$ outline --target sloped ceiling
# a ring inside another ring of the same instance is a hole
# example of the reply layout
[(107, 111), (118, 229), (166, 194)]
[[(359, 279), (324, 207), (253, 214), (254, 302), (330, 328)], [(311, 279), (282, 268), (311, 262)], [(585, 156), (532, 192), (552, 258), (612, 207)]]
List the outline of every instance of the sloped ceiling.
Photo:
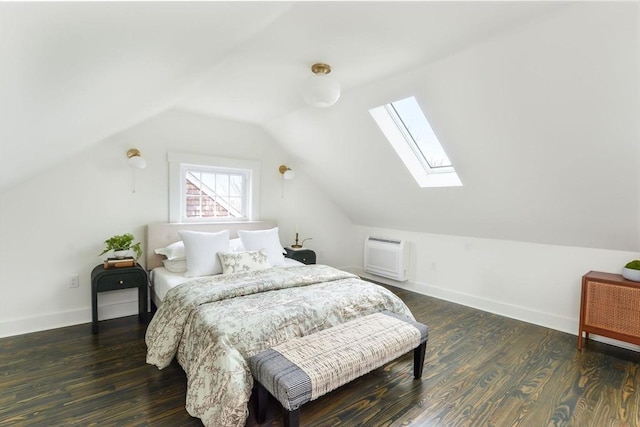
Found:
[[(261, 125), (298, 160), (297, 173), (307, 174), (358, 224), (411, 230), (624, 250), (640, 250), (638, 150), (638, 2), (271, 2), (1, 3), (0, 37), (0, 190), (5, 190), (77, 151), (85, 149), (164, 110), (174, 108)], [(368, 109), (408, 95), (417, 95), (465, 185), (457, 189), (419, 189), (368, 116)], [(344, 91), (337, 105), (324, 111), (305, 107), (298, 92), (314, 61), (329, 62)]]
[(345, 89), (371, 81), (445, 54), (554, 8), (549, 5), (427, 3), (309, 2), (295, 3), (267, 2), (65, 2), (27, 3), (1, 2), (0, 38), (1, 142), (0, 186), (2, 190), (73, 153), (86, 148), (167, 108), (178, 107), (227, 118), (264, 124), (270, 119), (304, 107), (299, 94), (299, 87), (310, 74), (310, 65), (319, 61), (330, 62)]
[[(336, 106), (324, 111), (300, 110), (272, 121), (267, 127), (277, 140), (300, 159), (299, 169), (312, 175), (357, 224), (394, 229), (514, 240), (569, 246), (640, 251), (640, 135), (638, 3), (577, 3), (508, 32), (481, 41), (444, 58), (348, 91)], [(406, 96), (416, 95), (465, 186), (453, 188), (419, 188), (374, 123), (367, 110)]]
[(83, 2), (11, 3), (3, 2), (0, 6), (1, 14), (0, 117), (2, 125), (0, 137), (2, 153), (0, 179), (2, 189), (69, 156), (172, 106), (184, 91), (201, 80), (209, 70), (224, 61), (225, 55), (272, 24), (274, 20), (292, 5), (286, 3), (240, 2), (231, 4), (212, 2)]

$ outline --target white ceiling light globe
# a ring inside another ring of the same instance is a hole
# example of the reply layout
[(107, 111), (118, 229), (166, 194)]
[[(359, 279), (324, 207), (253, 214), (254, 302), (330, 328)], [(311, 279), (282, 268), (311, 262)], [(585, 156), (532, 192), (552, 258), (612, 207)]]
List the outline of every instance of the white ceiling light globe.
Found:
[(307, 79), (302, 91), (305, 102), (309, 105), (315, 107), (324, 108), (329, 107), (336, 103), (340, 96), (341, 92), (340, 84), (332, 78), (327, 75), (331, 72), (331, 68), (328, 64), (316, 63), (311, 68), (314, 75)]
[(130, 167), (138, 169), (142, 169), (146, 168), (147, 163), (146, 160), (139, 156), (133, 156), (129, 158), (129, 163)]
[(332, 78), (325, 74), (317, 74), (307, 79), (303, 92), (304, 99), (307, 104), (314, 107), (325, 108), (332, 106), (338, 101), (341, 91), (340, 85)]
[(130, 167), (138, 169), (144, 169), (147, 164), (146, 159), (142, 158), (141, 153), (138, 149), (132, 148), (127, 151), (128, 163)]

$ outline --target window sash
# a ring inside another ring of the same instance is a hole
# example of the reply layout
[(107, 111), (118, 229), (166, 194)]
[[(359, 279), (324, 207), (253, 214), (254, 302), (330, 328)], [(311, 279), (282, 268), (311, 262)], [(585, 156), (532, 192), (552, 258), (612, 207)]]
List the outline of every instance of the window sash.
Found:
[[(184, 153), (169, 152), (168, 156), (169, 164), (169, 221), (174, 223), (185, 222), (240, 222), (253, 221), (259, 218), (259, 196), (261, 165), (259, 161), (236, 159)], [(205, 176), (204, 182), (210, 187), (204, 192), (211, 191), (210, 196), (217, 191), (224, 193), (223, 201), (217, 207), (211, 199), (207, 201), (207, 209), (220, 209), (217, 213), (212, 211), (203, 214), (202, 210), (187, 216), (187, 196), (191, 197), (192, 206), (202, 207), (202, 201), (208, 198), (197, 188), (204, 189), (198, 185), (191, 186), (192, 194), (187, 194), (187, 172), (192, 172), (200, 177)], [(229, 209), (236, 212), (231, 215), (226, 215), (222, 212)], [(215, 189), (215, 177), (221, 178), (218, 185)]]
[[(407, 169), (420, 187), (453, 187), (463, 185), (438, 140), (414, 97), (403, 99), (368, 110), (372, 117)], [(428, 141), (419, 141), (423, 144), (422, 148), (410, 130), (413, 125), (419, 125), (423, 122), (427, 122), (428, 129), (419, 131), (419, 134), (428, 139)], [(407, 101), (411, 117), (406, 118), (401, 116), (394, 106), (403, 103)], [(434, 159), (442, 159), (442, 166), (431, 167), (424, 154), (432, 151), (435, 155)], [(418, 120), (416, 122), (407, 124), (406, 121)], [(435, 151), (430, 148), (436, 147)]]
[[(249, 183), (251, 174), (249, 170), (244, 170), (183, 164), (181, 170), (182, 197), (183, 201), (181, 209), (182, 222), (207, 221), (249, 221), (248, 207), (249, 203)], [(189, 187), (196, 190), (196, 194), (190, 194)]]
[(400, 131), (413, 152), (423, 165), (426, 170), (434, 172), (449, 172), (453, 171), (453, 166), (437, 138), (426, 117), (413, 96), (399, 101), (393, 102), (384, 106), (387, 112), (394, 122)]

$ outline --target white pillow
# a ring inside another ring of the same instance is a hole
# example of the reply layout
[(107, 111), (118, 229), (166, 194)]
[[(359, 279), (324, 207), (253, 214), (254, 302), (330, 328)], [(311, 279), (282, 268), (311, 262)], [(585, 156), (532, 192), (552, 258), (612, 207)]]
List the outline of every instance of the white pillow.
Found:
[(155, 253), (159, 255), (164, 255), (168, 260), (181, 259), (186, 259), (184, 241), (179, 241), (174, 243), (173, 243), (164, 248), (155, 249)]
[(243, 252), (244, 248), (240, 239), (241, 238), (230, 239), (230, 250), (233, 252)]
[(240, 239), (245, 250), (250, 251), (254, 251), (262, 249), (266, 250), (268, 255), (270, 264), (273, 266), (280, 266), (284, 265), (284, 258), (283, 253), (285, 252), (279, 240), (278, 227), (267, 230), (252, 231), (246, 230), (239, 230), (238, 233)]
[(171, 260), (167, 259), (162, 261), (165, 268), (169, 271), (173, 273), (184, 273), (188, 270), (187, 269), (186, 259), (175, 260)]
[(186, 256), (187, 270), (184, 277), (195, 277), (222, 273), (222, 269), (217, 252), (229, 252), (229, 231), (225, 230), (215, 233), (211, 233), (188, 231), (179, 231), (184, 243)]
[(223, 274), (227, 274), (260, 270), (268, 268), (271, 266), (268, 259), (268, 253), (264, 250), (260, 250), (258, 251), (234, 252), (221, 252), (217, 253), (222, 265)]

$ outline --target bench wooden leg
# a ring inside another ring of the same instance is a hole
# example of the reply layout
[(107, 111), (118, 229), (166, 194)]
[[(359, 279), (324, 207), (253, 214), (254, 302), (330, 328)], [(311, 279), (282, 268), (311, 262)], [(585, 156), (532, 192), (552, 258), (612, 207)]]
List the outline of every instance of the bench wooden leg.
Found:
[(414, 350), (414, 379), (420, 379), (422, 375), (425, 356), (426, 348), (426, 341), (417, 346)]
[(255, 398), (256, 421), (260, 424), (264, 423), (266, 418), (266, 414), (268, 395), (268, 391), (260, 383), (256, 381), (257, 388)]
[(284, 419), (284, 421), (285, 427), (297, 427), (299, 426), (300, 414), (300, 408), (297, 409), (292, 411), (285, 410)]

